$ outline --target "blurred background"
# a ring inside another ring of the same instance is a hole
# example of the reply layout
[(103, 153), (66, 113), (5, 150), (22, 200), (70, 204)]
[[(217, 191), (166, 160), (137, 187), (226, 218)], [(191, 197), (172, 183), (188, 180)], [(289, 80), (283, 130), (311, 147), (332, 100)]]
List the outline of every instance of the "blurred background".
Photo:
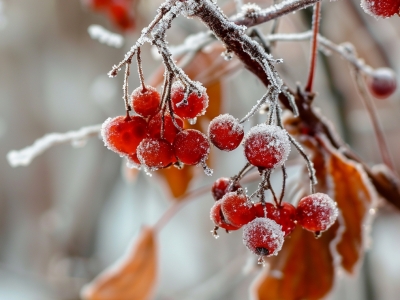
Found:
[[(137, 38), (140, 30), (150, 22), (161, 0), (136, 0), (134, 8), (135, 31), (121, 33), (105, 15), (94, 11), (87, 3), (76, 0), (0, 0), (0, 300), (79, 299), (80, 288), (121, 256), (144, 224), (154, 224), (171, 204), (171, 195), (164, 180), (156, 172), (152, 177), (126, 169), (124, 160), (105, 148), (101, 139), (91, 138), (80, 148), (67, 144), (54, 147), (34, 160), (29, 166), (12, 168), (5, 157), (10, 150), (24, 148), (46, 133), (76, 130), (84, 126), (102, 123), (106, 118), (123, 114), (122, 85), (123, 76), (111, 79), (106, 76), (112, 65), (119, 62)], [(217, 241), (209, 234), (213, 226), (209, 218), (209, 210), (213, 203), (211, 195), (207, 193), (189, 203), (168, 223), (159, 236), (159, 273), (155, 299), (165, 300), (178, 299), (248, 299), (248, 286), (258, 273), (251, 267), (252, 259), (242, 244), (240, 234), (223, 234)], [(328, 57), (319, 55), (315, 89), (318, 93), (315, 103), (335, 125), (339, 133), (369, 166), (381, 162), (371, 123), (356, 90), (346, 61), (334, 54)], [(400, 214), (386, 204), (378, 213), (372, 231), (370, 249), (361, 265), (359, 274), (353, 278), (340, 277), (329, 299), (398, 300), (400, 276)], [(363, 12), (357, 0), (323, 3), (321, 34), (337, 43), (348, 41), (354, 44), (360, 57), (373, 67), (391, 67), (400, 75), (400, 19), (377, 20)], [(221, 81), (221, 111), (230, 113), (239, 118), (250, 109), (265, 90), (253, 75), (238, 69), (228, 73)], [(294, 88), (296, 82), (305, 83), (308, 71), (309, 41), (292, 43), (278, 43), (272, 54), (285, 60), (280, 70), (285, 81)], [(376, 100), (375, 105), (398, 171), (400, 171), (400, 91), (386, 100)], [(246, 163), (240, 148), (228, 154), (214, 150), (212, 161), (215, 176), (208, 178), (199, 167), (194, 178), (190, 183), (189, 190), (212, 183), (217, 177), (234, 175)], [(187, 35), (206, 29), (197, 21), (180, 18), (174, 24), (167, 38), (172, 46), (181, 43)], [(110, 47), (91, 38), (87, 28), (93, 24), (98, 24), (111, 31), (124, 35), (124, 45), (120, 48)], [(284, 17), (280, 23), (279, 32), (300, 32), (308, 30), (311, 10)], [(145, 78), (153, 78), (162, 63), (151, 55), (151, 49), (147, 44), (143, 52)], [(235, 11), (233, 1), (219, 1), (225, 12), (232, 15)], [(130, 79), (131, 90), (139, 85), (138, 77), (134, 71)], [(264, 8), (273, 1), (256, 1)], [(203, 127), (207, 129), (207, 121), (200, 121)], [(262, 27), (267, 33), (271, 24)]]

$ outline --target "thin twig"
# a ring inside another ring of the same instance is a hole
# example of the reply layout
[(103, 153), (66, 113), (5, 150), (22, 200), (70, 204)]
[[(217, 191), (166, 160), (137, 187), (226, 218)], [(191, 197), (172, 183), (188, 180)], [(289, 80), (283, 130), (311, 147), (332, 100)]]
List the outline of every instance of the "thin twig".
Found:
[(285, 165), (283, 165), (281, 166), (283, 178), (282, 189), (280, 197), (279, 204), (278, 206), (281, 206), (284, 196), (285, 193), (286, 183), (287, 176), (286, 169)]
[(142, 93), (144, 93), (148, 90), (147, 89), (145, 85), (143, 72), (141, 56), (141, 49), (142, 48), (138, 47), (136, 56), (137, 60), (137, 64), (139, 76), (140, 82), (142, 86)]
[(311, 45), (312, 43), (311, 50), (310, 61), (309, 74), (307, 82), (305, 89), (306, 92), (311, 93), (312, 93), (316, 67), (316, 63), (318, 51), (317, 47), (318, 43), (318, 35), (320, 22), (321, 6), (321, 2), (317, 2), (314, 7), (313, 16), (312, 27), (313, 35)]

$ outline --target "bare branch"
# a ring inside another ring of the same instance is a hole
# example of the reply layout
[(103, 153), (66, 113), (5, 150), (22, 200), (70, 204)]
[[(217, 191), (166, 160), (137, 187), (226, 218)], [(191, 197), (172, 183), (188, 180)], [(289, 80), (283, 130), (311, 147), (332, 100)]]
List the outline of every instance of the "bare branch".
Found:
[(9, 164), (13, 167), (22, 166), (26, 166), (30, 164), (33, 159), (41, 154), (53, 146), (64, 143), (70, 142), (74, 145), (78, 146), (84, 143), (87, 138), (94, 136), (98, 136), (100, 132), (102, 124), (84, 127), (76, 131), (71, 131), (64, 133), (53, 133), (47, 134), (41, 138), (35, 141), (32, 145), (20, 150), (13, 150), (8, 153), (7, 157)]

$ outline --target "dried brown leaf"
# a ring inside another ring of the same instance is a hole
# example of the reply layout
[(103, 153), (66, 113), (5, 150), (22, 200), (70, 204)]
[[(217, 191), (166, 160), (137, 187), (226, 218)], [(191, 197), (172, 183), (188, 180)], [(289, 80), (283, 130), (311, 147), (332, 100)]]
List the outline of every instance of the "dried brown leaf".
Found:
[(361, 165), (346, 158), (336, 150), (329, 147), (329, 158), (327, 161), (327, 168), (332, 188), (332, 193), (342, 214), (345, 228), (342, 238), (337, 247), (339, 253), (342, 257), (342, 266), (348, 273), (354, 273), (357, 263), (363, 255), (365, 245), (366, 231), (371, 220), (370, 209), (375, 208), (377, 201), (377, 195), (374, 189)]
[(157, 265), (155, 233), (151, 227), (144, 227), (135, 244), (131, 246), (125, 256), (119, 261), (103, 272), (82, 290), (82, 298), (88, 300), (142, 300), (149, 299), (155, 286)]

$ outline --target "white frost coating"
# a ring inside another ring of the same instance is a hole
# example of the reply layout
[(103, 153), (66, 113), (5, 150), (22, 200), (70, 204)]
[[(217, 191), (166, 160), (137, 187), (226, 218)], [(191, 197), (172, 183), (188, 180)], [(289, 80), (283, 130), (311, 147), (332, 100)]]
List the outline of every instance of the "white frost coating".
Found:
[(33, 159), (51, 147), (55, 145), (63, 143), (70, 142), (82, 141), (91, 136), (98, 135), (101, 129), (101, 125), (94, 125), (92, 126), (84, 127), (76, 131), (71, 131), (64, 133), (50, 133), (35, 141), (33, 145), (17, 151), (17, 150), (10, 151), (7, 155), (8, 163), (13, 167), (22, 166), (26, 166), (30, 164)]
[(243, 226), (243, 242), (246, 247), (251, 251), (258, 255), (256, 248), (266, 248), (269, 252), (268, 256), (277, 255), (281, 249), (284, 241), (284, 232), (282, 231), (282, 227), (272, 220), (267, 218), (257, 218)]
[(268, 125), (263, 123), (256, 126), (252, 127), (244, 139), (244, 143), (245, 155), (248, 160), (255, 156), (261, 157), (266, 157), (273, 154), (277, 161), (273, 168), (279, 167), (284, 164), (288, 157), (291, 149), (287, 131), (286, 130), (274, 125)]
[(211, 33), (209, 32), (199, 32), (199, 33), (191, 35), (190, 35), (185, 39), (183, 43), (177, 46), (171, 46), (170, 48), (170, 52), (171, 52), (173, 56), (179, 56), (185, 54), (189, 52), (194, 52), (198, 50), (199, 48), (203, 48), (203, 46), (213, 41), (214, 39)]
[(92, 39), (97, 40), (101, 43), (113, 47), (117, 48), (121, 48), (123, 46), (124, 42), (124, 38), (120, 35), (112, 32), (99, 25), (89, 25), (88, 32), (89, 34)]

